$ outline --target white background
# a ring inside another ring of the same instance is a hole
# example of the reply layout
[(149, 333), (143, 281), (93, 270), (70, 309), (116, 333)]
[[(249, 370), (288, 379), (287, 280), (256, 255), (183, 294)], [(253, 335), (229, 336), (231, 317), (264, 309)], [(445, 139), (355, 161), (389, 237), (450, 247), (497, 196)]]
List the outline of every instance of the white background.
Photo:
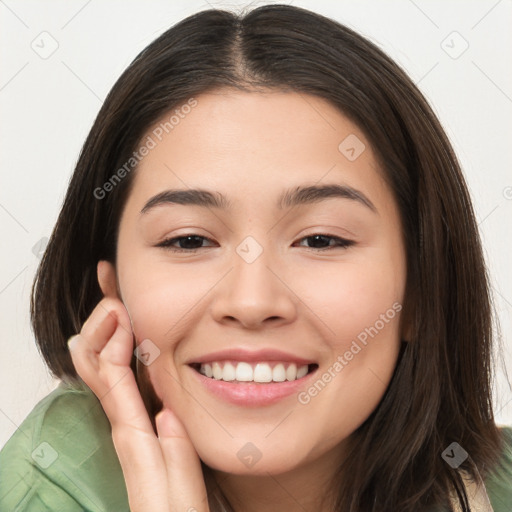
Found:
[[(258, 6), (272, 2), (126, 1), (30, 1), (0, 0), (0, 142), (0, 227), (1, 231), (0, 303), (0, 447), (4, 444), (38, 401), (55, 387), (37, 351), (29, 323), (29, 292), (39, 259), (32, 248), (51, 233), (80, 149), (107, 92), (134, 57), (156, 37), (189, 14), (213, 7), (237, 10), (241, 6)], [(450, 138), (461, 161), (473, 196), (490, 272), (498, 315), (501, 323), (507, 367), (512, 371), (512, 332), (510, 318), (512, 303), (511, 245), (512, 219), (512, 0), (446, 1), (409, 0), (381, 1), (314, 1), (288, 2), (334, 18), (367, 36), (403, 66), (432, 104)], [(512, 424), (512, 393), (503, 366), (497, 365), (496, 417), (499, 424)], [(32, 48), (48, 51), (59, 44), (54, 53), (44, 59)]]

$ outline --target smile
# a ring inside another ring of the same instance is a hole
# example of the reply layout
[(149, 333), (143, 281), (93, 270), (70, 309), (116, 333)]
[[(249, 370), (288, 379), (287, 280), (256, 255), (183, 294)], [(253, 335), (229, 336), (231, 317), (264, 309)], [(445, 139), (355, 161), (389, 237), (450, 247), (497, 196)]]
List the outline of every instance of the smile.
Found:
[(309, 364), (298, 365), (294, 363), (277, 361), (265, 362), (223, 361), (214, 361), (210, 363), (198, 363), (192, 366), (196, 371), (209, 378), (228, 382), (239, 383), (249, 382), (262, 383), (294, 381), (302, 378), (315, 369), (317, 365), (313, 364)]

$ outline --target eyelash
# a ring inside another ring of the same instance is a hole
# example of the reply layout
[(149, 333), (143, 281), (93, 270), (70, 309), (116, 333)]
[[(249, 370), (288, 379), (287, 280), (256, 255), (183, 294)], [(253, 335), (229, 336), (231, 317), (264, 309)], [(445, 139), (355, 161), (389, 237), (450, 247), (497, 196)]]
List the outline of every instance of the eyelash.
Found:
[[(343, 249), (345, 249), (355, 244), (355, 242), (351, 240), (345, 239), (331, 235), (322, 233), (314, 233), (316, 234), (309, 235), (300, 239), (300, 241), (316, 237), (322, 237), (334, 240), (337, 242), (337, 246), (329, 246), (326, 248), (307, 248), (315, 252), (322, 252), (329, 251), (337, 247)], [(197, 238), (211, 241), (209, 238), (201, 236), (192, 233), (190, 234), (164, 240), (156, 246), (161, 247), (172, 252), (182, 252), (193, 253), (197, 252), (200, 248), (186, 249), (173, 247), (170, 245), (182, 239), (192, 238)]]

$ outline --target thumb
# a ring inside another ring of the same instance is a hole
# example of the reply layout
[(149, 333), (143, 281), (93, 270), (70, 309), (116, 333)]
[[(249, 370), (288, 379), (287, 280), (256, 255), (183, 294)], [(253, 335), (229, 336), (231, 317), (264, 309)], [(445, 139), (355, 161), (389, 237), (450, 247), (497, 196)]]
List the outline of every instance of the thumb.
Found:
[(205, 484), (199, 457), (182, 423), (170, 409), (165, 408), (156, 415), (155, 420), (159, 440), (164, 457), (167, 473), (169, 496), (169, 503), (178, 510), (189, 510), (197, 512), (209, 512), (208, 503)]

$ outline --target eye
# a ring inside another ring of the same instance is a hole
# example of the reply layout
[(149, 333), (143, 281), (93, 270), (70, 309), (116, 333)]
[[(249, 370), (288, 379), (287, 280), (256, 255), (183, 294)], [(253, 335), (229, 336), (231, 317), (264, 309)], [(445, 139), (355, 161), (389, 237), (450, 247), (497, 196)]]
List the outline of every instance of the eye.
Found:
[[(188, 234), (183, 236), (167, 239), (158, 244), (157, 247), (162, 247), (174, 252), (186, 252), (191, 253), (196, 252), (199, 248), (204, 248), (203, 241), (207, 241), (211, 242), (211, 240), (202, 236), (194, 234)], [(331, 250), (337, 247), (340, 248), (348, 248), (356, 243), (353, 241), (326, 234), (314, 234), (303, 238), (299, 241), (308, 241), (313, 244), (313, 247), (308, 247), (315, 251), (322, 251)], [(174, 246), (177, 242), (181, 246), (179, 247)], [(334, 240), (334, 244), (329, 243)]]
[[(167, 239), (158, 244), (157, 243), (157, 247), (161, 247), (165, 248), (174, 252), (196, 252), (202, 245), (202, 240), (207, 240), (211, 242), (208, 238), (193, 234), (188, 234), (183, 236)], [(185, 246), (183, 247), (175, 247), (173, 244), (178, 243)]]
[[(314, 247), (309, 247), (315, 251), (322, 251), (331, 250), (337, 247), (342, 248), (347, 248), (355, 244), (355, 242), (351, 240), (344, 239), (339, 237), (333, 236), (326, 234), (314, 234), (303, 238), (299, 241), (307, 240), (313, 243)], [(329, 243), (330, 241), (334, 241), (334, 246)]]

